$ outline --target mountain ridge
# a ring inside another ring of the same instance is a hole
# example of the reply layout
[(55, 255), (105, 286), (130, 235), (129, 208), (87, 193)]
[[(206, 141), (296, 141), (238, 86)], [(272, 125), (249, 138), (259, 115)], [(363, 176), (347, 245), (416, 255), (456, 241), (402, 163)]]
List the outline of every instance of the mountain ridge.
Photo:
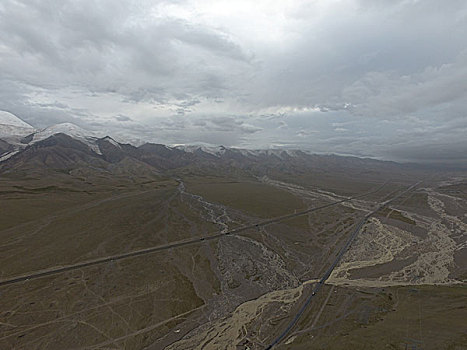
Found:
[[(65, 135), (87, 146), (95, 155), (112, 164), (121, 161), (126, 157), (134, 158), (152, 166), (159, 171), (192, 166), (197, 167), (229, 167), (253, 170), (260, 168), (286, 168), (283, 163), (295, 169), (307, 170), (318, 169), (329, 171), (342, 171), (349, 168), (353, 169), (364, 168), (368, 171), (382, 171), (387, 168), (414, 169), (441, 169), (444, 165), (436, 166), (412, 163), (399, 163), (392, 161), (352, 156), (342, 156), (334, 154), (316, 154), (309, 151), (294, 149), (251, 149), (231, 148), (220, 145), (218, 146), (202, 143), (192, 145), (184, 144), (178, 144), (171, 146), (149, 142), (138, 146), (127, 143), (118, 142), (109, 135), (102, 137), (96, 133), (82, 128), (72, 123), (61, 123), (42, 129), (36, 129), (9, 112), (0, 111), (0, 165), (13, 157), (18, 158), (27, 148), (60, 134)], [(447, 169), (464, 169), (464, 167), (451, 167)], [(11, 123), (11, 125), (1, 123)]]

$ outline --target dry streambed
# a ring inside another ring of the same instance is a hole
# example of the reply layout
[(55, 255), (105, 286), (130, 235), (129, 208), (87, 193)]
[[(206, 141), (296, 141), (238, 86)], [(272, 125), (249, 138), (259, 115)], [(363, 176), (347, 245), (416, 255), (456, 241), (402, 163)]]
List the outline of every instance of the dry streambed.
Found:
[[(336, 268), (328, 281), (329, 284), (374, 287), (401, 285), (436, 284), (453, 284), (461, 282), (450, 277), (451, 272), (456, 268), (454, 254), (461, 249), (465, 249), (465, 241), (467, 230), (467, 225), (457, 217), (446, 213), (444, 200), (446, 196), (431, 189), (424, 189), (427, 195), (428, 204), (435, 214), (434, 218), (405, 211), (401, 212), (427, 232), (426, 237), (420, 237), (409, 231), (387, 224), (383, 224), (378, 218), (371, 218), (353, 245), (345, 255), (341, 264)], [(352, 272), (373, 267), (380, 267), (385, 264), (395, 267), (393, 271), (389, 271), (375, 278), (362, 277), (358, 278), (351, 278)], [(395, 262), (410, 261), (407, 265), (401, 267)]]
[[(446, 212), (444, 201), (448, 198), (432, 189), (423, 189), (427, 196), (427, 205), (436, 213), (432, 216), (426, 216), (406, 210), (397, 210), (405, 217), (412, 221), (427, 234), (415, 234), (407, 226), (403, 228), (382, 222), (380, 218), (372, 217), (328, 280), (328, 284), (369, 287), (380, 287), (404, 285), (435, 284), (454, 284), (460, 282), (449, 277), (455, 265), (454, 255), (457, 250), (466, 248), (459, 238), (466, 238), (466, 225), (461, 219)], [(241, 303), (227, 316), (221, 317), (195, 328), (182, 339), (170, 345), (167, 349), (237, 349), (239, 345), (245, 348), (262, 348), (272, 325), (263, 321), (277, 319), (288, 314), (292, 305), (302, 296), (304, 284), (316, 282), (314, 279), (296, 287), (287, 287), (266, 293), (255, 299)], [(231, 237), (232, 242), (236, 241), (241, 246), (248, 244), (257, 255), (266, 258), (273, 268), (272, 274), (283, 275), (284, 280), (293, 280), (293, 276), (288, 276), (280, 258), (261, 243), (244, 237)], [(313, 191), (294, 185), (263, 178), (263, 182), (291, 192), (304, 199), (339, 200), (339, 197), (333, 194)], [(374, 203), (361, 201), (350, 205), (354, 210), (367, 211)], [(358, 271), (370, 271), (377, 267), (383, 273), (362, 273), (359, 276)], [(219, 220), (223, 211), (218, 209), (217, 223), (223, 225)], [(204, 208), (209, 212), (212, 207), (205, 202)], [(273, 288), (284, 286), (283, 280)], [(235, 265), (232, 261), (226, 261), (231, 268)], [(202, 198), (192, 198), (198, 200), (204, 202)], [(231, 247), (225, 251), (232, 251)]]
[(239, 345), (248, 343), (253, 344), (261, 344), (262, 340), (263, 326), (268, 328), (268, 324), (255, 324), (255, 320), (261, 323), (261, 320), (275, 318), (279, 318), (287, 314), (293, 304), (301, 297), (305, 285), (311, 283), (315, 283), (317, 280), (310, 280), (297, 287), (275, 291), (265, 294), (254, 300), (248, 301), (238, 306), (230, 316), (220, 319), (211, 324), (204, 325), (192, 331), (186, 338), (174, 343), (165, 349), (170, 350), (201, 349), (209, 350), (222, 349), (237, 349)]

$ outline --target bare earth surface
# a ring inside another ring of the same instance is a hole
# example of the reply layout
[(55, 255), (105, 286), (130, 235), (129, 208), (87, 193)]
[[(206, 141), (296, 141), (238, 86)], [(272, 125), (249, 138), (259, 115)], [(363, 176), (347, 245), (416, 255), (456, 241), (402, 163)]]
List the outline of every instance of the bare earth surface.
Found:
[[(383, 179), (370, 183), (353, 179), (354, 186), (335, 183), (332, 177), (326, 187), (324, 178), (269, 176), (200, 176), (184, 174), (180, 177), (166, 177), (150, 172), (132, 177), (97, 174), (81, 171), (71, 175), (39, 174), (21, 178), (0, 177), (0, 281), (48, 268), (75, 264), (92, 259), (114, 256), (135, 250), (198, 238), (334, 202), (376, 189), (389, 180), (378, 192), (306, 214), (218, 238), (0, 286), (0, 349), (264, 349), (285, 328), (344, 245), (356, 223), (408, 185), (409, 181)], [(299, 321), (277, 349), (467, 349), (467, 178), (446, 176), (439, 179), (427, 181), (378, 212), (369, 219)]]

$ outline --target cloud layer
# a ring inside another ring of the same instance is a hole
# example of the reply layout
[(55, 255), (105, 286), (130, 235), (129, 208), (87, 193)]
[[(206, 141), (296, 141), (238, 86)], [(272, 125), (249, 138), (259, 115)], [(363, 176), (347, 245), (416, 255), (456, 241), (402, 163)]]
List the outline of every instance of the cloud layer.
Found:
[(406, 0), (402, 1), (335, 0), (299, 1), (181, 1), (4, 0), (0, 4), (0, 109), (9, 111), (38, 127), (68, 121), (88, 128), (137, 139), (169, 143), (209, 142), (241, 147), (267, 148), (279, 146), (411, 161), (465, 161), (467, 122), (467, 6), (465, 1)]

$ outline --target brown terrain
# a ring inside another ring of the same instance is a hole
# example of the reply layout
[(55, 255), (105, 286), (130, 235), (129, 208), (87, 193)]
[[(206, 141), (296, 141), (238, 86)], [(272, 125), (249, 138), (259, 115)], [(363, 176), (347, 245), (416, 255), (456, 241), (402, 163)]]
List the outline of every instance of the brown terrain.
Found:
[[(467, 172), (355, 158), (311, 155), (298, 151), (293, 154), (260, 152), (247, 154), (227, 149), (218, 156), (201, 151), (188, 152), (159, 145), (116, 145), (105, 138), (97, 141), (102, 154), (95, 154), (86, 144), (60, 133), (28, 147), (0, 164), (0, 349), (265, 349), (285, 330), (365, 216), (373, 212), (295, 325), (274, 348), (281, 349), (467, 349)], [(400, 194), (396, 200), (378, 210), (381, 204)], [(417, 181), (423, 181), (409, 192), (402, 192)]]

